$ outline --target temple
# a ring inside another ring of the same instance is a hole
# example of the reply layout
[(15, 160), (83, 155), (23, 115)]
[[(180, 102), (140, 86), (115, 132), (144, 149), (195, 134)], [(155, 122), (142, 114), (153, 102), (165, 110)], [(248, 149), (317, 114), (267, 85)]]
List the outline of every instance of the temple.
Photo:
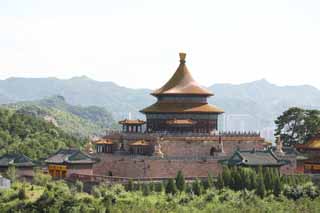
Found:
[(152, 93), (151, 94), (157, 98), (158, 102), (140, 111), (146, 115), (147, 125), (146, 130), (149, 132), (182, 132), (205, 133), (209, 133), (218, 130), (217, 123), (219, 114), (224, 112), (216, 106), (208, 105), (207, 98), (214, 95), (210, 91), (200, 86), (192, 77), (186, 65), (186, 60), (185, 62), (186, 54), (184, 53), (180, 53), (180, 62), (179, 66), (174, 74), (166, 84)]
[[(116, 176), (134, 178), (174, 177), (178, 171), (182, 171), (185, 176), (204, 177), (210, 173), (217, 176), (222, 170), (221, 162), (228, 160), (235, 152), (242, 153), (238, 150), (257, 150), (256, 154), (249, 155), (251, 159), (263, 156), (265, 160), (271, 162), (262, 162), (266, 164), (275, 165), (284, 173), (294, 173), (295, 161), (289, 161), (293, 156), (282, 155), (280, 151), (278, 157), (272, 158), (268, 151), (265, 155), (263, 150), (267, 150), (272, 145), (267, 142), (257, 132), (223, 132), (218, 130), (218, 115), (225, 111), (213, 105), (208, 104), (207, 100), (213, 93), (199, 85), (193, 78), (186, 65), (186, 53), (180, 53), (179, 65), (172, 77), (160, 88), (150, 93), (158, 99), (154, 104), (139, 111), (146, 115), (146, 120), (139, 120), (125, 119), (118, 122), (122, 126), (121, 131), (110, 131), (102, 138), (93, 142), (95, 149), (93, 157), (100, 160), (93, 167), (93, 174), (99, 176), (112, 174)], [(283, 160), (290, 163), (282, 164)]]

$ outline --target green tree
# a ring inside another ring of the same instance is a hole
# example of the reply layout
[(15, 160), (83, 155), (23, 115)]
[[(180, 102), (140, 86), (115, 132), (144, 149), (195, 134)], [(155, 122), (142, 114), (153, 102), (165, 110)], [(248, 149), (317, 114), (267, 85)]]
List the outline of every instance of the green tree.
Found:
[(150, 188), (148, 183), (144, 183), (146, 184), (143, 184), (142, 191), (144, 196), (149, 196), (150, 194)]
[(276, 126), (275, 135), (281, 137), (285, 146), (290, 146), (301, 143), (305, 143), (307, 140), (317, 134), (320, 128), (320, 110), (306, 110), (296, 107), (292, 107), (294, 108), (290, 108), (277, 118), (275, 122)]
[(46, 186), (52, 179), (51, 175), (46, 174), (42, 173), (39, 169), (37, 169), (34, 174), (35, 174), (33, 178), (33, 183), (40, 186)]
[(106, 213), (110, 213), (111, 211), (112, 204), (112, 200), (111, 196), (107, 195), (103, 197), (102, 201), (101, 201), (103, 206), (105, 207), (105, 211)]
[(78, 192), (83, 192), (83, 182), (78, 180), (75, 182), (75, 186)]
[(16, 173), (16, 169), (14, 165), (9, 165), (8, 170), (7, 168), (6, 174), (5, 176), (11, 180), (13, 182), (15, 182), (17, 177)]
[(216, 188), (218, 189), (222, 189), (225, 185), (224, 184), (223, 178), (221, 174), (219, 174), (217, 178), (216, 184)]
[(180, 192), (185, 191), (185, 180), (183, 175), (181, 171), (178, 171), (177, 175), (175, 179), (177, 188)]
[(256, 194), (262, 198), (264, 198), (264, 197), (266, 193), (265, 185), (264, 183), (263, 176), (262, 172), (259, 172), (258, 175), (257, 181), (257, 185)]
[(210, 189), (213, 187), (213, 183), (214, 181), (211, 173), (209, 171), (208, 175), (207, 184), (207, 188)]
[(278, 197), (281, 193), (281, 182), (279, 177), (276, 177), (275, 180), (273, 188), (273, 194)]
[(129, 179), (127, 186), (127, 191), (133, 191), (134, 189), (134, 184), (132, 179)]
[(167, 182), (166, 190), (165, 190), (167, 194), (176, 194), (178, 190), (175, 183), (173, 179), (169, 179), (168, 184)]
[(200, 183), (199, 179), (197, 179), (193, 182), (192, 187), (192, 189), (195, 195), (200, 196), (202, 194), (203, 190), (201, 182)]
[(154, 182), (150, 182), (149, 184), (150, 192), (155, 192), (156, 190), (156, 186)]
[[(231, 188), (232, 186), (232, 178), (234, 175), (234, 173), (232, 171), (234, 170), (230, 170), (230, 168), (226, 166), (224, 168), (223, 166), (222, 177), (224, 186), (226, 186)], [(233, 174), (230, 173), (232, 172)]]
[(162, 193), (163, 191), (164, 193), (166, 188), (164, 183), (162, 180), (157, 186), (157, 191), (161, 193)]
[(19, 190), (18, 194), (18, 198), (21, 200), (23, 200), (27, 198), (26, 187), (24, 183), (21, 188)]
[(253, 190), (257, 188), (257, 173), (253, 171), (252, 171), (249, 176), (250, 180), (250, 183), (248, 187), (249, 190)]
[(101, 193), (98, 187), (94, 186), (91, 191), (91, 193), (94, 197), (98, 199), (99, 198), (101, 197)]

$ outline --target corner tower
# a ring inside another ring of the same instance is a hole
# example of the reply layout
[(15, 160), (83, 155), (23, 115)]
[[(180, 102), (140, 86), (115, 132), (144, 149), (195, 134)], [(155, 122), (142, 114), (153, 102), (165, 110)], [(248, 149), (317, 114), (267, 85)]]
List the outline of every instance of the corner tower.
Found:
[(194, 80), (186, 66), (185, 62), (186, 54), (184, 53), (180, 53), (180, 63), (175, 73), (165, 85), (150, 94), (157, 98), (157, 102), (140, 111), (146, 115), (147, 123), (147, 131), (152, 132), (189, 133), (187, 132), (202, 133), (210, 133), (215, 130), (217, 130), (218, 115), (224, 111), (215, 106), (207, 104), (207, 98), (214, 95), (210, 91), (202, 87)]

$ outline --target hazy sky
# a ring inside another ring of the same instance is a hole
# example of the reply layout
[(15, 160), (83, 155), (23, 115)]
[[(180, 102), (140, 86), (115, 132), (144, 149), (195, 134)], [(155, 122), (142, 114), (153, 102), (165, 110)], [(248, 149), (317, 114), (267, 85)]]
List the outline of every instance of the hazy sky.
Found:
[(116, 0), (112, 1), (104, 0), (0, 0), (0, 80), (13, 76), (32, 77), (53, 77), (66, 78), (83, 75), (102, 81), (113, 81), (123, 86), (139, 88), (156, 88), (162, 85), (173, 73), (178, 65), (178, 51), (187, 52), (187, 64), (193, 75), (200, 83), (207, 86), (216, 83), (241, 83), (264, 78), (274, 83), (281, 85), (310, 84), (320, 88), (320, 0), (309, 1), (255, 0), (250, 1), (242, 0), (189, 0)]

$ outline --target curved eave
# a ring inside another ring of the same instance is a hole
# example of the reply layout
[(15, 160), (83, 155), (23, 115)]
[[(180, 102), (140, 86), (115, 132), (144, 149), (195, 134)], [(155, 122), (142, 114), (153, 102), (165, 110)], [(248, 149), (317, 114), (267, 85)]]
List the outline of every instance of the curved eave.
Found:
[(224, 112), (223, 110), (213, 105), (206, 104), (192, 103), (166, 103), (156, 102), (156, 103), (140, 111), (140, 112), (145, 113), (205, 113), (220, 114)]
[(172, 91), (168, 91), (160, 93), (157, 93), (156, 91), (149, 94), (151, 94), (151, 95), (156, 97), (167, 96), (200, 96), (207, 97), (214, 96), (214, 93), (209, 92), (205, 93), (201, 92), (182, 92)]

